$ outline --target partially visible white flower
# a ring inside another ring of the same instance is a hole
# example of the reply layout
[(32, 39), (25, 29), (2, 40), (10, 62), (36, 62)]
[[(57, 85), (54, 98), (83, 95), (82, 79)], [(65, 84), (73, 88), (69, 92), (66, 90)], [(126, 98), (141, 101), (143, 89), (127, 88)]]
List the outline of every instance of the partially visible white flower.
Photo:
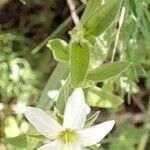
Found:
[(0, 112), (4, 107), (4, 106), (1, 102), (0, 105)]
[(17, 104), (12, 106), (12, 108), (15, 112), (21, 114), (19, 113), (24, 113), (25, 112), (26, 104), (23, 102), (18, 102)]
[[(59, 90), (50, 90), (47, 94), (50, 99), (56, 101), (57, 101), (57, 98), (59, 94)], [(64, 79), (60, 80), (61, 87), (62, 86), (64, 86), (66, 82), (66, 80), (62, 80)]]
[(57, 99), (59, 92), (58, 90), (52, 90), (47, 93), (48, 97), (52, 100), (57, 101)]
[(82, 150), (82, 146), (83, 147), (94, 145), (101, 141), (112, 129), (115, 123), (115, 121), (114, 120), (108, 121), (102, 123), (88, 128), (84, 128), (85, 123), (86, 119), (86, 107), (84, 95), (82, 89), (78, 88), (73, 93), (69, 98), (65, 109), (63, 125), (61, 125), (57, 122), (50, 116), (47, 113), (40, 109), (31, 107), (26, 107), (25, 116), (34, 127), (42, 134), (46, 137), (53, 141), (51, 143), (44, 145), (37, 150)]
[[(57, 102), (57, 99), (59, 95), (59, 91), (57, 90), (52, 90), (47, 93), (47, 94), (50, 99), (56, 102)], [(91, 108), (86, 104), (86, 114), (89, 114), (91, 112)]]

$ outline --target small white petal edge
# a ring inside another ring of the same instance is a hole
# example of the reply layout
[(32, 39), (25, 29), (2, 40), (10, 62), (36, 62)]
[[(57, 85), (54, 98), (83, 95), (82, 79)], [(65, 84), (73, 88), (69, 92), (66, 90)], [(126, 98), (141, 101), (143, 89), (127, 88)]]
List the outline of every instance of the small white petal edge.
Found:
[(59, 94), (59, 91), (57, 90), (52, 90), (47, 93), (47, 94), (49, 98), (55, 101), (57, 101), (57, 98)]
[(111, 131), (115, 124), (115, 121), (113, 120), (109, 121), (107, 121), (97, 125), (93, 126), (89, 128), (84, 129), (78, 132), (80, 133), (78, 133), (79, 137), (80, 145), (83, 146), (89, 146), (97, 144), (99, 142)]

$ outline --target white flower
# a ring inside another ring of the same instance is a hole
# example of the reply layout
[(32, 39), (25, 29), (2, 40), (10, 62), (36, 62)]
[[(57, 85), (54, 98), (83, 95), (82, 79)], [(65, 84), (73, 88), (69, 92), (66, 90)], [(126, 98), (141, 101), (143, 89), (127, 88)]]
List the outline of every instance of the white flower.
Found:
[(37, 150), (82, 150), (82, 146), (83, 147), (94, 145), (101, 141), (112, 129), (115, 123), (115, 121), (107, 121), (97, 125), (88, 128), (84, 128), (85, 123), (86, 119), (86, 107), (84, 95), (82, 89), (78, 88), (73, 93), (69, 98), (65, 109), (63, 125), (61, 125), (57, 122), (49, 115), (47, 113), (40, 109), (31, 107), (27, 107), (25, 112), (25, 116), (30, 122), (39, 132), (52, 141), (51, 143), (44, 145)]
[[(52, 90), (47, 93), (47, 94), (50, 99), (56, 102), (57, 102), (57, 101), (59, 94), (59, 90)], [(91, 111), (91, 108), (86, 104), (86, 112), (87, 116)]]

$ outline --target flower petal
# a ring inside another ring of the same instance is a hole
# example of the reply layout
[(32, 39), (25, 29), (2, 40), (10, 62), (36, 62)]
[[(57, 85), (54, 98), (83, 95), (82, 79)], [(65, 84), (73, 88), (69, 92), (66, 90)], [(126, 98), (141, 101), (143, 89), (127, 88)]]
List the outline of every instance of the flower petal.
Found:
[(58, 142), (56, 141), (58, 140), (56, 140), (48, 144), (46, 144), (44, 145), (37, 149), (40, 150), (62, 150), (62, 149)]
[(80, 147), (79, 143), (77, 143), (73, 145), (72, 150), (82, 150), (81, 145)]
[(55, 139), (58, 133), (59, 132), (63, 129), (62, 128), (52, 117), (42, 110), (37, 108), (31, 107), (26, 107), (25, 112), (25, 116), (34, 127), (42, 134), (47, 137), (51, 139)]
[(79, 129), (83, 128), (86, 118), (86, 107), (84, 95), (83, 90), (81, 88), (77, 88), (72, 94), (69, 98), (67, 103), (66, 105), (64, 117), (63, 127), (66, 128)]
[(81, 145), (80, 147), (79, 143), (73, 143), (69, 144), (69, 143), (65, 145), (64, 145), (62, 149), (63, 150), (82, 150)]
[(81, 146), (89, 146), (94, 145), (96, 144), (104, 138), (112, 129), (115, 123), (115, 121), (113, 120), (111, 121), (107, 121), (102, 123), (83, 130), (79, 131), (79, 141)]

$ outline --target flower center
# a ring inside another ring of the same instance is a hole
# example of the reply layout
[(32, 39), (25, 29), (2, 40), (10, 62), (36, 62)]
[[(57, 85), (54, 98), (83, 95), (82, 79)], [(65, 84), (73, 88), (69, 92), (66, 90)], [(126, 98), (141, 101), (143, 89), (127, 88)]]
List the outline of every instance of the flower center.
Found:
[(74, 130), (68, 129), (66, 129), (60, 133), (58, 137), (59, 141), (64, 144), (74, 143), (77, 139), (77, 134)]

